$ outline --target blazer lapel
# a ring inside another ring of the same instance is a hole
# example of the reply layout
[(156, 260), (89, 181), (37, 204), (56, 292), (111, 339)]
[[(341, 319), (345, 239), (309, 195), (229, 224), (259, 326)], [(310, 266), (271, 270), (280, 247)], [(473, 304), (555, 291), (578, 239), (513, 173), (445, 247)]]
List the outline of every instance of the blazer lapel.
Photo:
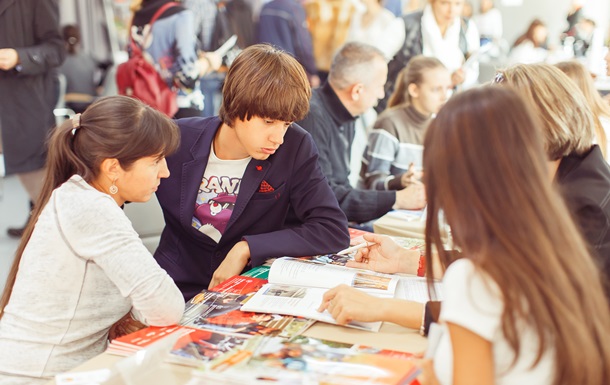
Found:
[(180, 212), (180, 222), (186, 228), (192, 228), (192, 219), (194, 214), (197, 195), (209, 157), (212, 142), (218, 127), (214, 129), (209, 129), (203, 130), (201, 135), (195, 141), (191, 149), (191, 153), (193, 157), (191, 161), (183, 163), (182, 168), (182, 178), (180, 187), (181, 191)]
[(227, 225), (227, 229), (236, 221), (243, 212), (254, 193), (258, 191), (260, 185), (268, 171), (271, 164), (271, 162), (267, 160), (258, 160), (252, 159), (247, 166), (240, 184), (238, 197), (231, 217)]

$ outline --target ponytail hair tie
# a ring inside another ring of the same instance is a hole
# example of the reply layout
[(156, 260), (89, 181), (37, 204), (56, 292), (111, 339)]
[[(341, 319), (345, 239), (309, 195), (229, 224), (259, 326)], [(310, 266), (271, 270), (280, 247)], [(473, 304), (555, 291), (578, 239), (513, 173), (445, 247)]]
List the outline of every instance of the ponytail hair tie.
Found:
[(72, 135), (74, 136), (76, 132), (80, 127), (81, 129), (81, 114), (79, 113), (75, 115), (74, 116), (72, 119), (72, 126), (73, 124)]

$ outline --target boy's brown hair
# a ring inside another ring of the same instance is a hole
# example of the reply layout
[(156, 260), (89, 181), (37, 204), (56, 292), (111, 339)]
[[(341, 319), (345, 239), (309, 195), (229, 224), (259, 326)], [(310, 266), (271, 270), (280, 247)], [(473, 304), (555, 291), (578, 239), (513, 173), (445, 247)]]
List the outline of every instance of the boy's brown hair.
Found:
[(223, 88), (223, 101), (219, 111), (219, 117), (226, 124), (232, 127), (235, 119), (249, 120), (254, 116), (290, 122), (302, 120), (309, 111), (309, 100), (311, 96), (311, 90), (306, 73), (297, 60), (285, 52), (266, 44), (258, 44), (249, 47), (242, 51), (232, 64), (227, 74)]

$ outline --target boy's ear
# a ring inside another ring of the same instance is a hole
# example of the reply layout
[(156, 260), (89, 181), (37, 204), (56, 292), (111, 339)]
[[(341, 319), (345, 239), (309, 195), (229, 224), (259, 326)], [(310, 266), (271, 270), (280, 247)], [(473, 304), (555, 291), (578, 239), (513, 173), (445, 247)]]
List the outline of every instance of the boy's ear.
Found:
[(100, 166), (100, 170), (101, 174), (105, 176), (109, 179), (113, 181), (119, 178), (122, 169), (119, 162), (117, 158), (105, 158), (102, 162)]

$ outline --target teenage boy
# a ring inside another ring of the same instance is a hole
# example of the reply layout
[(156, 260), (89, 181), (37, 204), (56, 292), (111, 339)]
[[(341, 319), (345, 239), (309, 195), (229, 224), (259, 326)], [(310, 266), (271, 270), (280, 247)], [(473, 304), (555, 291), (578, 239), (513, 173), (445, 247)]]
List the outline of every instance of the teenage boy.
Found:
[(180, 149), (166, 160), (171, 176), (162, 182), (157, 192), (166, 223), (155, 258), (175, 281), (187, 300), (203, 289), (213, 286), (249, 267), (260, 265), (268, 258), (287, 255), (298, 256), (336, 252), (348, 246), (347, 220), (318, 164), (318, 152), (310, 135), (293, 122), (300, 120), (307, 114), (311, 92), (306, 73), (292, 56), (271, 46), (262, 44), (248, 47), (238, 56), (229, 69), (223, 89), (223, 101), (218, 117), (178, 119), (182, 135)]

